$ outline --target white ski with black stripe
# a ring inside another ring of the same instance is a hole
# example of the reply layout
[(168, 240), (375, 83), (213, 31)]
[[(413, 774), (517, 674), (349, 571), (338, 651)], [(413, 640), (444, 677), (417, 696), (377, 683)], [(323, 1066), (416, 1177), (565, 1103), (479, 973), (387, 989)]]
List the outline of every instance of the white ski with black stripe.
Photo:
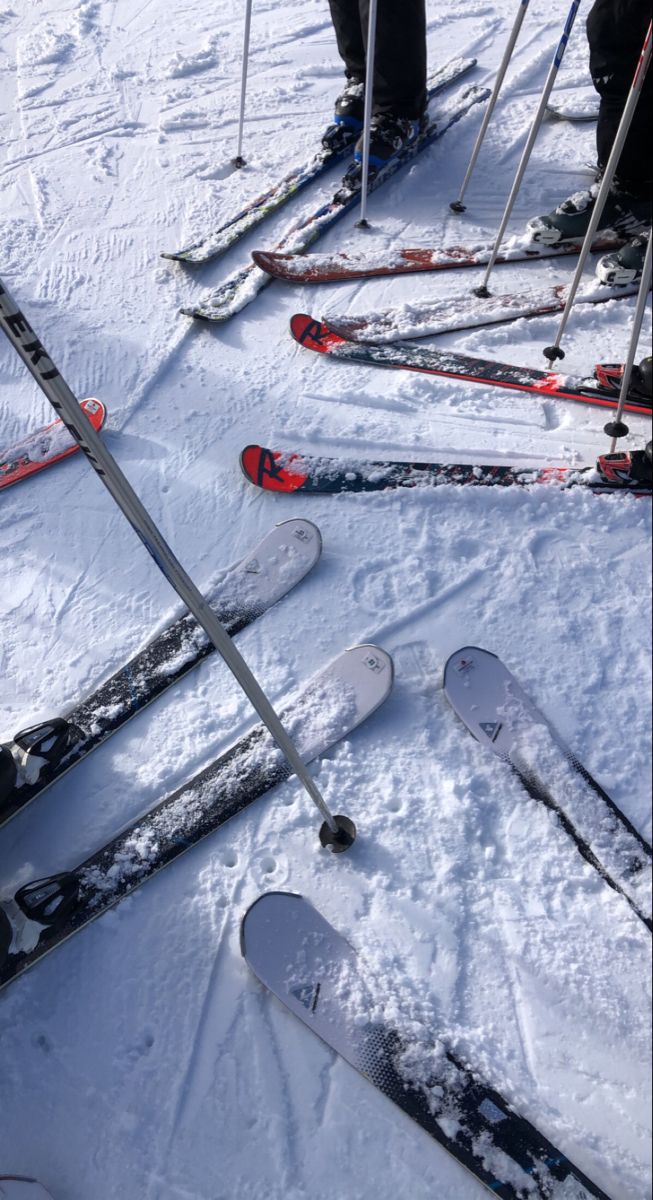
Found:
[(452, 654), (444, 667), (444, 693), (455, 711), (475, 738), (510, 766), (530, 796), (552, 810), (584, 859), (593, 866), (609, 886), (623, 897), (648, 930), (652, 931), (652, 848), (560, 737), (555, 729), (496, 655), (477, 646), (466, 646)]
[(496, 1091), (448, 1049), (439, 1030), (434, 1030), (432, 1046), (414, 1045), (389, 1024), (370, 1020), (370, 1012), (378, 1009), (379, 999), (351, 944), (301, 895), (273, 891), (260, 897), (246, 912), (241, 925), (241, 951), (254, 974), (277, 999), (332, 1049), (390, 1099), (500, 1200), (609, 1200), (608, 1196)]

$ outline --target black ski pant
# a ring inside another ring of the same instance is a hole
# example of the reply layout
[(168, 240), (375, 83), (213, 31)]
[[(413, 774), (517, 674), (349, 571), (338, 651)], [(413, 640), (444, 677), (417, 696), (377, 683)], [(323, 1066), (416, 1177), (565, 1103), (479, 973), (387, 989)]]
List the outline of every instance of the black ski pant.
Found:
[[(416, 120), (420, 118), (426, 106), (426, 72), (427, 68), (425, 0), (377, 0), (376, 42), (374, 72), (373, 110)], [(363, 82), (366, 74), (366, 49), (369, 13), (369, 0), (329, 0), (339, 53), (345, 64), (347, 77)]]
[[(590, 49), (590, 70), (594, 85), (600, 96), (600, 106), (597, 133), (597, 148), (599, 169), (606, 166), (632, 82), (652, 12), (651, 0), (596, 0), (587, 18), (587, 32)], [(650, 198), (652, 194), (651, 143), (651, 108), (653, 96), (653, 65), (648, 71), (618, 165), (616, 175), (620, 186), (641, 198)]]

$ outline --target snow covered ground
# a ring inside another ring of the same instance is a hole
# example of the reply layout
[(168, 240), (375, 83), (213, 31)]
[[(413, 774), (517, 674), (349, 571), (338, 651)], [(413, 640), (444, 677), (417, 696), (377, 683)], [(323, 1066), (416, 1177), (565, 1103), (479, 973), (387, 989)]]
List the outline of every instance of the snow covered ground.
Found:
[[(244, 171), (233, 174), (244, 6), (217, 0), (0, 0), (0, 272), (77, 395), (99, 395), (108, 406), (107, 444), (198, 584), (241, 556), (278, 520), (305, 515), (323, 531), (324, 558), (309, 578), (238, 641), (272, 699), (279, 700), (351, 643), (375, 640), (396, 660), (396, 688), (383, 709), (315, 768), (328, 803), (356, 819), (360, 837), (351, 853), (335, 858), (317, 848), (317, 816), (296, 781), (266, 797), (5, 991), (0, 999), (0, 1170), (38, 1175), (58, 1200), (476, 1200), (481, 1185), (264, 993), (240, 958), (237, 927), (247, 905), (266, 889), (301, 891), (362, 952), (400, 1016), (418, 1012), (615, 1200), (650, 1198), (650, 938), (628, 908), (583, 861), (554, 821), (458, 723), (441, 692), (442, 664), (460, 645), (479, 644), (499, 655), (643, 835), (650, 839), (650, 504), (578, 493), (465, 490), (322, 498), (269, 497), (243, 482), (236, 456), (249, 441), (352, 456), (585, 465), (608, 447), (602, 410), (419, 376), (330, 363), (295, 346), (286, 331), (293, 312), (362, 311), (468, 289), (472, 272), (313, 288), (275, 284), (223, 329), (195, 324), (177, 312), (278, 236), (294, 216), (328, 195), (338, 171), (216, 262), (193, 272), (158, 257), (204, 234), (312, 151), (338, 89), (341, 71), (325, 0), (254, 0)], [(81, 698), (178, 610), (174, 595), (80, 456), (1, 494), (0, 545), (6, 568), (0, 588), (0, 740)], [(252, 722), (251, 710), (222, 663), (210, 660), (0, 832), (0, 893), (69, 866), (206, 763)], [(367, 234), (348, 217), (320, 245), (325, 249), (476, 242), (493, 236), (567, 7), (533, 0), (463, 218), (450, 213), (480, 120), (479, 109), (371, 199)], [(514, 13), (508, 0), (428, 3), (430, 63), (463, 53), (479, 57), (472, 82), (491, 83)], [(594, 127), (550, 121), (541, 132), (510, 231), (587, 182)], [(575, 312), (566, 337), (566, 369), (578, 374), (625, 355), (634, 300)], [(558, 322), (554, 316), (451, 335), (434, 343), (538, 367)], [(0, 344), (0, 444), (11, 445), (52, 417), (47, 403), (4, 339)], [(497, 268), (507, 288), (566, 282), (574, 260)], [(560, 77), (563, 89), (587, 85), (585, 34), (579, 22)], [(630, 445), (650, 436), (646, 419), (632, 417)]]

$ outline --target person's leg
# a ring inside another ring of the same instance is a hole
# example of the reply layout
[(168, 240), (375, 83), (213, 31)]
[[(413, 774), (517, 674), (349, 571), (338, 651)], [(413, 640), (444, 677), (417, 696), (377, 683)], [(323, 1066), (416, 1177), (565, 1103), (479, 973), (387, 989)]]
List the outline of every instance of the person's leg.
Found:
[[(594, 85), (601, 98), (597, 132), (597, 146), (599, 169), (605, 169), (621, 118), (651, 16), (651, 0), (596, 0), (587, 18), (587, 31), (590, 48), (590, 69)], [(653, 193), (650, 149), (651, 127), (651, 103), (653, 96), (653, 68), (649, 68), (644, 85), (617, 168), (616, 177), (619, 188), (638, 196), (650, 198)]]
[(344, 63), (347, 76), (362, 83), (365, 78), (365, 40), (358, 0), (329, 0), (330, 9), (339, 53)]
[[(373, 107), (375, 113), (389, 113), (394, 116), (415, 121), (420, 119), (426, 107), (426, 85), (427, 65), (425, 0), (377, 0), (376, 44)], [(366, 43), (369, 15), (369, 0), (359, 0), (360, 18), (364, 39)]]

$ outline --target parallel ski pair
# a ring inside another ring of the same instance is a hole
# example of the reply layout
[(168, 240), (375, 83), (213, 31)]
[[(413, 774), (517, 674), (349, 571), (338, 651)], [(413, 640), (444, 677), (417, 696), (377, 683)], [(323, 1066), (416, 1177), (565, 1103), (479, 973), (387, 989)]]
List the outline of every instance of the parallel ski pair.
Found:
[(303, 897), (291, 893), (269, 892), (260, 897), (247, 911), (241, 924), (241, 951), (253, 973), (286, 1008), (402, 1110), (500, 1200), (609, 1200), (608, 1196), (496, 1091), (446, 1046), (444, 1031), (430, 1031), (431, 1045), (406, 1034), (382, 1018), (372, 1021), (369, 1013), (379, 1010), (382, 997), (351, 944)]
[[(322, 147), (304, 164), (288, 173), (278, 184), (272, 186), (212, 232), (188, 246), (176, 251), (162, 253), (162, 257), (195, 265), (202, 264), (220, 256), (264, 220), (267, 216), (276, 211), (329, 170), (349, 156), (357, 137), (355, 132), (342, 126), (338, 132), (338, 145), (336, 149)], [(456, 58), (433, 72), (429, 78), (429, 99), (433, 99), (452, 83), (470, 71), (477, 64), (475, 59)]]
[[(204, 770), (127, 827), (77, 867), (21, 887), (13, 897), (4, 897), (0, 903), (0, 988), (4, 987), (52, 950), (78, 932), (249, 805), (289, 777), (290, 767), (263, 725), (259, 725)], [(347, 650), (313, 678), (293, 701), (280, 708), (281, 717), (304, 762), (311, 762), (347, 736), (382, 704), (391, 691), (393, 676), (392, 659), (383, 649), (366, 644)]]
[[(375, 365), (395, 369), (402, 369), (542, 395), (555, 399), (568, 400), (608, 408), (616, 408), (618, 404), (618, 389), (610, 392), (595, 378), (576, 378), (556, 372), (516, 366), (460, 354), (455, 351), (441, 351), (402, 343), (388, 346), (354, 343), (340, 336), (325, 322), (304, 314), (296, 314), (290, 321), (291, 334), (301, 346), (346, 363)], [(626, 411), (651, 416), (651, 399), (632, 392), (625, 404)]]
[[(201, 303), (182, 309), (184, 315), (215, 322), (225, 321), (238, 312), (272, 281), (270, 276), (251, 262), (227, 279)], [(369, 191), (377, 189), (399, 170), (413, 161), (416, 156), (436, 141), (464, 116), (473, 106), (487, 98), (487, 90), (472, 87), (467, 89), (429, 123), (423, 133), (380, 172), (370, 183)], [(279, 243), (277, 249), (295, 252), (305, 250), (359, 203), (359, 195), (355, 192), (344, 196), (338, 193), (330, 200), (292, 226)]]
[[(651, 496), (651, 465), (644, 451), (609, 454), (598, 460), (597, 468), (576, 469), (561, 467), (521, 468), (505, 465), (484, 465), (407, 462), (387, 460), (367, 462), (268, 449), (259, 445), (249, 445), (241, 452), (240, 463), (245, 477), (256, 486), (271, 492), (313, 494), (331, 494), (439, 487), (443, 485), (494, 487), (548, 485), (564, 490), (581, 487), (597, 494), (626, 493), (640, 497)], [(642, 479), (645, 467), (649, 478), (647, 483)]]
[[(0, 827), (77, 763), (214, 651), (213, 647), (193, 617), (187, 612), (156, 636), (124, 666), (63, 717), (57, 717), (17, 733), (11, 742), (0, 745)], [(237, 634), (297, 585), (318, 561), (321, 551), (321, 536), (315, 524), (298, 518), (278, 525), (245, 558), (222, 573), (207, 594), (219, 618), (231, 636)]]
[[(20, 442), (2, 453), (0, 460), (0, 489), (6, 488), (74, 454), (80, 448), (66, 429), (62, 421), (59, 419), (26, 437)], [(97, 432), (101, 430), (106, 417), (106, 409), (100, 400), (89, 398), (80, 401), (80, 406)]]

